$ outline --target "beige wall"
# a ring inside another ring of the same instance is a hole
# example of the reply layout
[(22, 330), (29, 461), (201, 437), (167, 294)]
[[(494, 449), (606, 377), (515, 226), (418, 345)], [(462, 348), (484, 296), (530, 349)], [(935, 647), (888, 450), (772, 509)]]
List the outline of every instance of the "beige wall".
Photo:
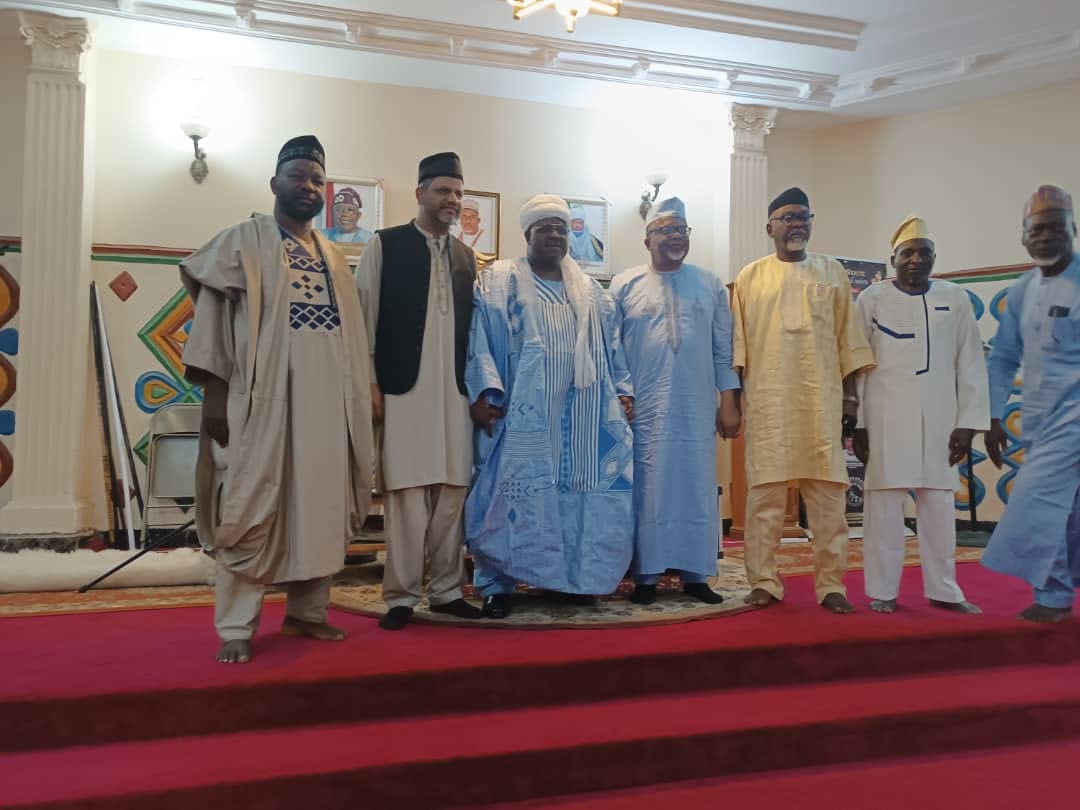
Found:
[(915, 211), (927, 219), (936, 237), (939, 272), (1022, 262), (1027, 257), (1019, 243), (1020, 213), (1024, 200), (1040, 183), (1060, 184), (1080, 196), (1080, 155), (1076, 146), (1080, 123), (1080, 81), (1033, 91), (914, 115), (813, 130), (783, 130), (783, 116), (767, 142), (770, 164), (769, 188), (775, 193), (790, 185), (802, 185), (810, 195), (816, 214), (814, 248), (825, 253), (866, 258), (884, 258), (892, 231), (906, 215)]
[(21, 236), (21, 203), (23, 183), (23, 158), (25, 131), (26, 83), (30, 59), (30, 51), (18, 33), (18, 23), (14, 11), (0, 12), (0, 175), (3, 179), (3, 192), (0, 196), (0, 236)]
[(104, 51), (98, 57), (97, 187), (94, 242), (196, 247), (222, 228), (272, 204), (267, 184), (278, 148), (289, 136), (309, 132), (317, 134), (327, 150), (329, 174), (380, 178), (384, 181), (387, 225), (407, 221), (415, 212), (415, 166), (422, 155), (451, 148), (462, 155), (468, 188), (502, 193), (502, 255), (517, 255), (525, 248), (517, 223), (517, 211), (527, 198), (538, 192), (603, 196), (611, 200), (613, 271), (645, 260), (642, 223), (636, 211), (645, 173), (658, 164), (670, 172), (669, 188), (687, 199), (695, 229), (695, 261), (714, 265), (717, 210), (717, 188), (727, 197), (729, 140), (726, 102), (697, 100), (693, 119), (673, 128), (654, 123), (687, 112), (686, 102), (676, 95), (635, 108), (590, 110), (247, 68), (208, 67), (207, 84), (220, 94), (211, 135), (205, 142), (211, 176), (199, 187), (187, 176), (191, 147), (180, 131), (176, 87), (193, 67), (175, 60)]

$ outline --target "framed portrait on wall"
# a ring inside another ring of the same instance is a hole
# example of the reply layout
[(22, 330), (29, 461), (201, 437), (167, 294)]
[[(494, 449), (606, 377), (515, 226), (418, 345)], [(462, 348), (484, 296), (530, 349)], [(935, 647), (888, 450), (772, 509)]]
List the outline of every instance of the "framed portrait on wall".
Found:
[(611, 278), (610, 257), (608, 249), (610, 230), (609, 211), (611, 203), (602, 197), (578, 196), (562, 195), (571, 210), (571, 224), (569, 236), (570, 254), (587, 274), (606, 279)]
[(383, 214), (383, 193), (380, 181), (367, 178), (327, 178), (325, 193), (325, 203), (318, 226), (325, 236), (339, 246), (347, 255), (358, 256), (367, 242), (373, 237), (375, 231), (382, 226)]
[(500, 193), (469, 190), (464, 190), (462, 209), (459, 220), (451, 229), (451, 234), (473, 249), (478, 254), (497, 258), (499, 251), (499, 240), (501, 200)]

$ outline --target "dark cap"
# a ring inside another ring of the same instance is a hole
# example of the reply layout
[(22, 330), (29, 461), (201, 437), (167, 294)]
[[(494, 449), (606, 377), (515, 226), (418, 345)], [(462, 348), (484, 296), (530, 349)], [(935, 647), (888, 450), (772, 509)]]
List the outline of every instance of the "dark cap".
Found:
[(431, 155), (422, 159), (419, 164), (418, 184), (428, 179), (438, 177), (451, 177), (463, 180), (462, 166), (459, 156), (453, 152), (444, 152)]
[(786, 190), (779, 195), (769, 204), (768, 213), (770, 216), (775, 210), (788, 205), (800, 205), (809, 207), (809, 201), (805, 192), (801, 189), (797, 187), (793, 187)]
[(280, 168), (283, 163), (297, 159), (305, 159), (318, 163), (325, 170), (325, 155), (322, 145), (314, 135), (305, 135), (292, 138), (285, 143), (279, 152), (276, 166), (276, 170)]

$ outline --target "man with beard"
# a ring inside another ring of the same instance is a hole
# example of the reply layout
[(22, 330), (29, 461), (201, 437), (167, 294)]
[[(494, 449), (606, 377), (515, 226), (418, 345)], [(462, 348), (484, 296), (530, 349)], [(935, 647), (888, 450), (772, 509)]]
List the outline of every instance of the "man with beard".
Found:
[(315, 136), (300, 136), (283, 145), (270, 186), (276, 198), (273, 216), (259, 215), (226, 230), (180, 264), (181, 278), (195, 304), (195, 315), (183, 356), (188, 380), (204, 388), (197, 480), (197, 524), (200, 539), (216, 556), (215, 627), (223, 643), (216, 657), (222, 663), (245, 663), (251, 659), (251, 639), (257, 629), (265, 584), (288, 584), (284, 634), (337, 641), (346, 634), (326, 622), (332, 575), (343, 567), (347, 543), (366, 519), (372, 484), (372, 442), (367, 330), (344, 256), (311, 225), (322, 206), (325, 183), (323, 150)]
[(864, 511), (867, 526), (863, 543), (866, 594), (871, 598), (871, 609), (882, 614), (895, 612), (905, 554), (903, 505), (908, 492), (913, 490), (917, 506), (919, 547), (925, 595), (933, 606), (969, 614), (981, 612), (965, 599), (955, 577), (955, 491), (960, 481), (955, 466), (968, 455), (975, 431), (989, 426), (989, 393), (982, 343), (968, 294), (958, 285), (930, 277), (937, 256), (925, 220), (910, 215), (894, 233), (890, 261), (897, 278), (876, 283), (859, 294), (856, 306), (870, 341), (877, 367), (860, 376), (860, 423), (853, 440), (855, 454), (866, 466)]
[(448, 233), (460, 215), (464, 188), (460, 160), (455, 153), (434, 154), (420, 161), (416, 199), (420, 209), (415, 219), (404, 225), (380, 230), (367, 246), (358, 267), (357, 282), (364, 308), (373, 363), (371, 393), (376, 423), (382, 425), (381, 463), (387, 539), (382, 597), (389, 608), (379, 625), (386, 630), (399, 630), (409, 622), (422, 595), (426, 558), (429, 566), (429, 602), (431, 610), (463, 618), (480, 618), (480, 610), (462, 599), (464, 571), (462, 513), (472, 470), (472, 428), (464, 378), (465, 360), (472, 314), (472, 291), (476, 273), (474, 253)]
[(770, 203), (766, 229), (777, 251), (744, 267), (735, 281), (732, 305), (734, 325), (733, 364), (742, 377), (746, 434), (746, 476), (749, 489), (746, 506), (745, 561), (751, 592), (746, 602), (763, 608), (782, 599), (784, 591), (775, 558), (781, 538), (788, 482), (798, 482), (813, 536), (816, 597), (824, 608), (835, 613), (853, 612), (842, 581), (847, 565), (848, 530), (845, 513), (845, 497), (848, 480), (841, 433), (854, 430), (857, 412), (856, 374), (874, 365), (873, 356), (854, 309), (850, 285), (845, 269), (835, 259), (807, 252), (813, 216), (805, 192), (791, 187)]
[(1010, 288), (990, 356), (991, 428), (985, 439), (991, 461), (1000, 468), (1009, 443), (1004, 424), (1008, 416), (1007, 406), (1018, 368), (1022, 365), (1022, 436), (1023, 462), (1012, 484), (1007, 507), (996, 527), (981, 562), (989, 568), (1026, 579), (1034, 588), (1034, 603), (1020, 614), (1021, 619), (1037, 622), (1059, 622), (1071, 613), (1075, 583), (1080, 580), (1080, 255), (1073, 251), (1077, 228), (1071, 195), (1056, 186), (1042, 186), (1028, 199), (1023, 212), (1022, 243), (1036, 264)]
[(691, 247), (685, 209), (679, 198), (670, 198), (653, 207), (646, 225), (645, 243), (651, 262), (615, 276), (611, 288), (619, 320), (621, 337), (635, 393), (634, 446), (635, 543), (632, 570), (636, 587), (630, 599), (640, 605), (655, 602), (658, 579), (668, 568), (680, 572), (684, 593), (706, 603), (720, 603), (723, 598), (708, 587), (707, 578), (715, 575), (718, 554), (719, 520), (715, 476), (717, 432), (726, 439), (738, 436), (740, 417), (736, 396), (740, 381), (731, 366), (731, 316), (725, 286), (718, 275), (684, 261)]
[(474, 583), (484, 598), (484, 615), (501, 619), (511, 612), (510, 595), (519, 581), (568, 596), (576, 604), (592, 604), (595, 595), (613, 592), (626, 572), (633, 550), (633, 438), (627, 419), (632, 417), (632, 390), (619, 343), (613, 303), (607, 293), (568, 256), (569, 208), (561, 198), (538, 194), (521, 209), (520, 221), (528, 246), (527, 257), (497, 262), (478, 278), (467, 374), (473, 419), (483, 429), (477, 435), (478, 472), (466, 506), (466, 538), (476, 564)]

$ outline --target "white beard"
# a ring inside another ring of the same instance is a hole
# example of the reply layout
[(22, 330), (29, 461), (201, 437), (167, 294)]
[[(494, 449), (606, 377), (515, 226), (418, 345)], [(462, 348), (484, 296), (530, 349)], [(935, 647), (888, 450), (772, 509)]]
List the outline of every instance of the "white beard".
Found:
[(808, 240), (802, 239), (791, 239), (786, 242), (786, 246), (789, 251), (796, 252), (805, 250)]
[(1034, 264), (1039, 267), (1052, 267), (1061, 261), (1062, 255), (1059, 254), (1053, 257), (1047, 258), (1046, 257), (1034, 259)]

